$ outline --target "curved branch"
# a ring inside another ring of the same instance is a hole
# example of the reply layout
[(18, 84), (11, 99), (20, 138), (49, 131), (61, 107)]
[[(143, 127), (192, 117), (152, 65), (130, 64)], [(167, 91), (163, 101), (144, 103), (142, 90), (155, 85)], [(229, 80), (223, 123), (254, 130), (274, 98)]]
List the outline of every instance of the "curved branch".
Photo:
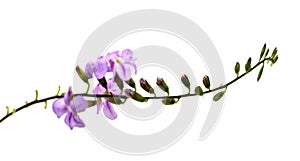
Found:
[[(260, 61), (247, 72), (244, 73), (224, 85), (221, 86), (210, 90), (204, 91), (204, 94), (210, 93), (212, 92), (226, 88), (246, 75), (256, 68), (261, 64), (265, 62), (266, 61), (272, 61), (273, 63), (273, 59), (270, 57), (266, 58), (264, 58), (264, 59)], [(53, 96), (30, 102), (18, 108), (14, 111), (10, 112), (2, 118), (1, 117), (0, 123), (1, 123), (9, 117), (18, 112), (32, 105), (39, 103), (45, 102), (49, 100), (60, 98), (63, 98), (64, 95), (55, 95), (57, 96)], [(112, 97), (125, 99), (129, 98), (128, 96), (124, 95), (117, 96), (115, 95), (109, 95), (103, 94), (105, 95), (99, 95), (83, 93), (77, 93), (79, 94), (74, 94), (74, 96), (80, 96), (98, 98), (110, 98)], [(186, 94), (170, 96), (161, 96), (145, 97), (143, 98), (150, 99), (157, 99), (174, 98), (178, 98), (187, 97), (196, 96), (195, 92), (194, 94)]]

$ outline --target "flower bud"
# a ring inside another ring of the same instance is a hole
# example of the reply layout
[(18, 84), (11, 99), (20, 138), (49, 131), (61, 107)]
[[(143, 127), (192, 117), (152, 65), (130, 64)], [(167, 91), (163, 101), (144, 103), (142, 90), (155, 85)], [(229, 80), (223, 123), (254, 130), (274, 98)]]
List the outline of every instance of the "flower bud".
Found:
[(278, 48), (274, 48), (274, 49), (272, 53), (271, 58), (274, 58), (276, 55), (278, 50), (276, 49)]
[(182, 83), (189, 89), (190, 92), (190, 82), (187, 76), (184, 74), (181, 78)]
[(154, 90), (147, 81), (148, 80), (146, 80), (142, 78), (140, 80), (140, 85), (143, 89), (149, 93), (154, 94)]
[(76, 66), (76, 71), (79, 77), (86, 83), (88, 83), (88, 78), (85, 72), (78, 66)]
[(164, 91), (169, 94), (169, 87), (168, 86), (163, 79), (164, 78), (159, 78), (158, 76), (156, 84)]
[(261, 51), (260, 58), (259, 60), (261, 60), (261, 59), (265, 53), (266, 48), (266, 44), (265, 43)]
[(125, 81), (129, 86), (135, 89), (136, 89), (136, 85), (133, 79), (131, 78), (127, 81)]
[(238, 77), (240, 69), (240, 65), (238, 61), (235, 66), (235, 72), (237, 75)]
[(210, 89), (210, 80), (208, 76), (206, 74), (203, 79), (203, 83), (206, 88), (209, 89)]
[(248, 72), (251, 68), (251, 57), (248, 58), (250, 59), (248, 59), (246, 64), (245, 65), (245, 71)]
[(226, 91), (227, 90), (223, 91), (222, 91), (216, 94), (213, 98), (214, 101), (218, 101), (222, 98)]
[(135, 100), (139, 102), (147, 102), (148, 100), (138, 93), (130, 89), (125, 89), (125, 94)]
[(264, 56), (265, 59), (267, 57), (269, 52), (269, 48), (268, 48)]
[[(174, 98), (170, 98), (168, 97), (163, 100), (162, 101), (163, 104), (168, 105), (172, 105), (178, 102), (177, 100), (176, 102)], [(178, 99), (179, 101), (179, 98)]]
[(195, 94), (202, 96), (204, 95), (204, 93), (201, 87), (199, 86), (198, 85), (195, 89)]

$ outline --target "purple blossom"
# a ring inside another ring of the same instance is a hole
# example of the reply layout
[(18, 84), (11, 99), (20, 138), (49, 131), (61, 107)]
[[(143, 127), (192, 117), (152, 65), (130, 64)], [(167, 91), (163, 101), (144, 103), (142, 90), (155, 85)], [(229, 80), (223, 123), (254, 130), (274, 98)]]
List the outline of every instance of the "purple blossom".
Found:
[[(102, 108), (103, 108), (103, 112), (106, 117), (112, 120), (116, 119), (117, 118), (117, 114), (114, 109), (113, 105), (107, 100), (103, 100), (100, 98), (96, 98), (97, 104), (97, 115)], [(109, 79), (107, 83), (108, 91), (115, 95), (119, 95), (121, 91), (118, 87), (116, 83), (111, 79)], [(104, 94), (106, 93), (106, 89), (100, 85), (99, 83), (93, 91), (94, 94)]]
[(108, 71), (108, 64), (106, 60), (103, 56), (102, 56), (98, 58), (96, 62), (90, 62), (86, 65), (85, 70), (86, 74), (89, 79), (93, 77), (93, 74), (95, 74), (96, 78), (99, 79), (103, 78)]
[(136, 64), (134, 63), (136, 59), (133, 56), (133, 52), (129, 49), (124, 49), (120, 55), (119, 51), (112, 52), (107, 54), (106, 58), (110, 65), (109, 71), (113, 72), (114, 76), (116, 74), (118, 74), (121, 79), (125, 81), (129, 80), (130, 79), (132, 74), (135, 73), (136, 75), (137, 69)]
[(69, 87), (69, 91), (65, 94), (64, 98), (62, 98), (58, 99), (54, 102), (52, 107), (54, 112), (57, 116), (59, 119), (62, 115), (66, 114), (64, 122), (69, 126), (71, 130), (75, 127), (84, 127), (85, 125), (83, 121), (80, 118), (78, 114), (79, 112), (83, 112), (88, 106), (88, 102), (81, 96), (79, 96), (73, 97), (73, 95), (71, 87)]

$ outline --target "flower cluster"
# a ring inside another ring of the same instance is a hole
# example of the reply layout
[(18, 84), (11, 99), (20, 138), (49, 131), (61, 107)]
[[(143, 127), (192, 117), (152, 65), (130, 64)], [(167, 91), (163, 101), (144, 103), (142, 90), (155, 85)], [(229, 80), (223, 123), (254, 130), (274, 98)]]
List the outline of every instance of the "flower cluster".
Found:
[[(127, 81), (131, 79), (132, 74), (137, 72), (137, 68), (135, 62), (136, 59), (133, 57), (133, 53), (130, 49), (126, 49), (121, 52), (117, 51), (111, 52), (104, 56), (100, 56), (96, 61), (87, 63), (84, 72), (80, 73), (80, 77), (88, 83), (88, 79), (95, 77), (100, 83), (94, 88), (93, 93), (97, 95), (120, 95), (123, 90), (118, 83), (119, 82)], [(65, 123), (72, 129), (75, 127), (83, 127), (85, 126), (83, 122), (79, 117), (78, 113), (83, 112), (89, 106), (87, 101), (81, 96), (74, 96), (70, 87), (68, 92), (64, 96), (64, 98), (57, 99), (53, 104), (53, 110), (59, 119), (62, 115), (67, 114), (65, 118)], [(117, 103), (111, 98), (96, 98), (97, 110), (97, 114), (101, 111), (103, 111), (103, 114), (109, 119), (113, 120), (117, 118), (117, 114), (114, 109), (112, 103)], [(110, 78), (107, 77), (107, 73), (111, 73), (112, 77)]]

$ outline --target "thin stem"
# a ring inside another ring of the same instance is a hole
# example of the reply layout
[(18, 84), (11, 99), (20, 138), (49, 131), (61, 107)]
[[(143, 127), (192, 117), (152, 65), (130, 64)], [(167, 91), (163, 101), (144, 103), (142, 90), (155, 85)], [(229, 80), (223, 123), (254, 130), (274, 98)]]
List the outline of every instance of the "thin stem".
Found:
[(90, 83), (88, 81), (87, 86), (88, 84), (87, 88), (86, 93), (88, 93), (90, 88)]
[[(9, 112), (2, 118), (1, 117), (0, 123), (7, 119), (7, 118), (20, 111), (32, 105), (54, 99), (63, 98), (63, 95), (58, 95), (59, 94), (59, 90), (57, 94), (57, 95), (45, 98), (38, 100), (33, 101), (26, 104), (16, 109), (15, 111)], [(264, 58), (264, 59), (260, 61), (247, 72), (244, 73), (224, 85), (220, 86), (216, 88), (205, 91), (204, 90), (204, 94), (210, 93), (212, 92), (226, 88), (246, 75), (256, 68), (261, 64), (268, 60), (273, 62), (273, 59), (270, 57), (266, 58)], [(124, 95), (115, 95), (105, 94), (99, 95), (95, 94), (79, 93), (78, 94), (74, 94), (74, 96), (80, 96), (96, 98), (109, 98), (113, 97), (117, 98), (124, 99), (124, 101), (129, 98), (128, 96)], [(176, 95), (172, 96), (166, 95), (168, 96), (158, 96), (158, 97), (155, 95), (151, 97), (145, 97), (143, 98), (150, 99), (160, 99), (171, 98), (175, 98), (179, 99), (179, 98), (195, 96), (197, 95), (194, 92), (193, 94), (187, 93), (189, 94)], [(87, 91), (88, 91), (90, 87), (89, 88), (90, 85), (88, 83), (88, 87)], [(59, 89), (60, 91), (60, 86)]]

